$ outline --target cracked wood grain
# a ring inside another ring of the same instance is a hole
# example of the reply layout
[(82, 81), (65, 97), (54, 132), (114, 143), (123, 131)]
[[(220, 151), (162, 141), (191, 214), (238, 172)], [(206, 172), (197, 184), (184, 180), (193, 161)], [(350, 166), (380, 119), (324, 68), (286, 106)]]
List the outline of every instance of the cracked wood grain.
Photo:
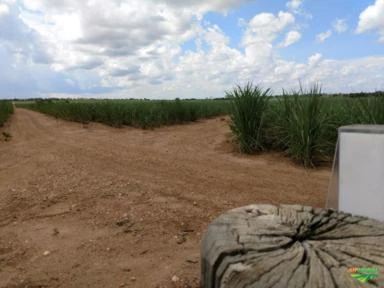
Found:
[(378, 287), (378, 283), (372, 282), (363, 284), (352, 278), (346, 269), (353, 267), (376, 267), (384, 271), (384, 223), (364, 217), (349, 214), (328, 209), (313, 209), (312, 207), (296, 205), (251, 205), (231, 210), (219, 217), (211, 223), (203, 238), (201, 249), (202, 265), (202, 284), (204, 288), (260, 287), (265, 288), (292, 287), (313, 288), (331, 287), (335, 288), (350, 287)]

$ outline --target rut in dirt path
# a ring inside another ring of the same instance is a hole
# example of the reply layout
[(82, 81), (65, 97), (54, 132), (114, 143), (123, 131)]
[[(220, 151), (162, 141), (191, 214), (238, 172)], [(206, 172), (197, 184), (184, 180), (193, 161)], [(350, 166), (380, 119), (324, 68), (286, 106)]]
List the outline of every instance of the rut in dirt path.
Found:
[[(143, 130), (126, 127), (119, 129), (93, 123), (88, 125), (60, 120), (33, 111), (17, 108), (10, 123), (11, 142), (0, 142), (0, 261), (0, 283), (0, 287), (12, 287), (21, 281), (31, 286), (44, 285), (51, 287), (116, 287), (127, 282), (127, 287), (173, 287), (170, 280), (176, 274), (193, 288), (199, 280), (199, 246), (201, 235), (210, 221), (225, 210), (253, 203), (295, 203), (323, 207), (330, 169), (308, 171), (294, 165), (287, 159), (277, 154), (269, 154), (254, 156), (242, 156), (232, 152), (228, 140), (229, 129), (227, 122), (220, 118), (199, 121), (195, 123), (160, 128), (153, 130)], [(48, 256), (42, 256), (45, 251), (52, 251)]]

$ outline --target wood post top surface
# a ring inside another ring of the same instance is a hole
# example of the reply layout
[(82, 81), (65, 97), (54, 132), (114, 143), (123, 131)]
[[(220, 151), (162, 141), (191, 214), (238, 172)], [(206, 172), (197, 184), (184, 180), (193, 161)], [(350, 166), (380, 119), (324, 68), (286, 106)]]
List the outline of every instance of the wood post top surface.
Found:
[(357, 267), (376, 267), (384, 273), (384, 223), (364, 217), (357, 216), (328, 209), (316, 209), (307, 206), (293, 205), (251, 205), (230, 210), (218, 217), (210, 224), (202, 242), (201, 250), (202, 256), (202, 280), (204, 288), (219, 287), (340, 287), (376, 287), (374, 282), (366, 284), (371, 286), (364, 286), (348, 272), (348, 268)]

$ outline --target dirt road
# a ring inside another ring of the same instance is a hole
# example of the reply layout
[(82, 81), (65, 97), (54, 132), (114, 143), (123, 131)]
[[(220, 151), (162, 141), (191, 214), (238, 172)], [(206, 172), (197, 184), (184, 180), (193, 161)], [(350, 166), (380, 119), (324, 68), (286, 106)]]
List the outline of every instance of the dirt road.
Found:
[(85, 125), (58, 120), (32, 111), (17, 109), (8, 129), (13, 136), (11, 142), (0, 142), (0, 287), (199, 287), (199, 243), (204, 230), (212, 219), (228, 209), (253, 203), (297, 203), (315, 206), (324, 206), (330, 169), (310, 171), (297, 167), (284, 157), (274, 154), (255, 156), (242, 156), (232, 152), (228, 140), (229, 129), (227, 123), (220, 118), (147, 131), (130, 128), (117, 129), (98, 124)]

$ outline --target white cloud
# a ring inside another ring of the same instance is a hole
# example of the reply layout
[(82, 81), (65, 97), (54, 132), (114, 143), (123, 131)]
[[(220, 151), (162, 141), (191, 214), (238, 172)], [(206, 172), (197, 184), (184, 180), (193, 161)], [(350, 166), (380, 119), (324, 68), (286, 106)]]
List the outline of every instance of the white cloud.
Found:
[(286, 6), (289, 11), (293, 13), (304, 17), (308, 19), (312, 19), (312, 14), (304, 10), (303, 7), (304, 0), (291, 0), (287, 2), (286, 1)]
[(0, 3), (0, 21), (2, 17), (7, 16), (10, 12), (9, 5), (15, 4), (14, 3), (15, 0), (2, 0)]
[[(357, 92), (366, 91), (372, 91), (376, 89), (380, 90), (384, 89), (384, 85), (377, 80), (382, 79), (382, 68), (384, 64), (384, 57), (366, 57), (358, 59), (341, 61), (339, 60), (322, 60), (310, 73), (307, 78), (310, 82), (318, 82), (322, 83), (328, 87), (332, 87), (332, 89), (327, 89), (335, 92), (344, 91), (342, 86), (346, 84), (347, 91)], [(361, 71), (364, 71), (364, 76), (361, 75)]]
[[(103, 63), (105, 59), (113, 59), (119, 57), (122, 63), (131, 62), (134, 57), (146, 67), (148, 66), (145, 62), (168, 53), (168, 48), (175, 47), (194, 36), (199, 28), (197, 23), (193, 19), (194, 13), (193, 9), (167, 7), (166, 3), (154, 3), (150, 1), (133, 0), (128, 2), (124, 1), (119, 2), (98, 0), (86, 1), (76, 1), (70, 0), (57, 2), (45, 0), (23, 0), (29, 9), (34, 9), (40, 12), (36, 18), (36, 13), (21, 12), (21, 18), (24, 23), (41, 35), (46, 40), (47, 48), (54, 60), (53, 66), (55, 70), (65, 70), (84, 66), (89, 68), (90, 63)], [(218, 5), (220, 9), (224, 9), (226, 5)], [(100, 67), (100, 69), (110, 69), (107, 67)], [(204, 4), (198, 9), (203, 9)]]
[(336, 19), (333, 23), (332, 25), (334, 30), (338, 33), (343, 33), (347, 31), (348, 30), (348, 26), (347, 21), (346, 19)]
[(316, 65), (320, 62), (322, 58), (322, 54), (318, 53), (311, 55), (308, 59), (308, 63), (310, 67), (312, 67)]
[(322, 43), (332, 35), (332, 30), (328, 30), (324, 32), (322, 32), (316, 35), (316, 40), (318, 43)]
[(301, 8), (303, 0), (292, 0), (286, 3), (287, 8), (291, 9), (289, 10), (297, 11)]
[(4, 16), (8, 14), (9, 14), (9, 9), (7, 5), (3, 3), (0, 3), (0, 19)]
[(293, 15), (287, 12), (282, 12), (280, 11), (276, 17), (274, 14), (268, 13), (262, 13), (255, 16), (251, 19), (248, 25), (245, 35), (243, 39), (243, 44), (246, 46), (259, 41), (264, 41), (271, 42), (277, 37), (278, 33), (282, 31), (287, 27), (295, 22), (295, 19)]
[(374, 4), (369, 6), (360, 14), (359, 19), (358, 26), (356, 32), (359, 33), (363, 33), (370, 30), (377, 30), (380, 36), (379, 41), (384, 44), (384, 0), (376, 0)]
[(294, 30), (287, 33), (283, 42), (279, 44), (279, 47), (284, 47), (284, 48), (289, 46), (297, 42), (301, 39), (301, 33), (295, 30)]
[(281, 11), (276, 15), (269, 13), (263, 13), (255, 15), (249, 22), (242, 39), (242, 43), (245, 48), (245, 52), (252, 63), (256, 63), (260, 65), (266, 65), (271, 59), (273, 51), (273, 43), (277, 36), (295, 22), (295, 17), (290, 13)]
[[(299, 79), (304, 82), (321, 81), (332, 91), (354, 90), (359, 79), (362, 88), (372, 86), (383, 72), (384, 57), (367, 58), (351, 61), (325, 60), (321, 54), (314, 54), (304, 61), (288, 61), (280, 58), (281, 47), (286, 47), (300, 40), (301, 35), (295, 22), (296, 12), (262, 13), (255, 15), (249, 20), (240, 20), (242, 35), (241, 48), (234, 48), (230, 38), (219, 26), (206, 23), (202, 17), (208, 11), (217, 11), (225, 13), (244, 1), (200, 1), (110, 0), (90, 0), (86, 1), (68, 0), (55, 1), (47, 0), (24, 0), (25, 10), (19, 2), (0, 0), (8, 6), (8, 13), (0, 18), (0, 66), (5, 68), (0, 70), (0, 92), (12, 91), (19, 96), (35, 96), (29, 93), (60, 96), (79, 95), (97, 97), (96, 93), (103, 97), (171, 98), (222, 97), (224, 91), (237, 83), (252, 81), (274, 89), (277, 93), (283, 87), (287, 89), (297, 87)], [(196, 49), (183, 50), (182, 45), (189, 41), (196, 44)]]

